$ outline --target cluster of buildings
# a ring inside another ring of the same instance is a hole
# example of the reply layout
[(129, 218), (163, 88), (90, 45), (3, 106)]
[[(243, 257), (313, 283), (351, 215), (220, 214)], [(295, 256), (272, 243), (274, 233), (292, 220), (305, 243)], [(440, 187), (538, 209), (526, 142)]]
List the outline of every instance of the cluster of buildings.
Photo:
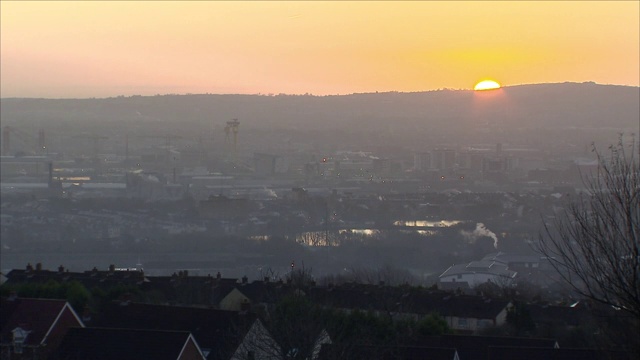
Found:
[[(188, 270), (180, 271), (170, 276), (147, 276), (140, 268), (117, 268), (112, 265), (105, 271), (94, 269), (82, 272), (73, 272), (61, 266), (57, 271), (44, 270), (40, 264), (33, 266), (29, 264), (25, 269), (13, 269), (7, 275), (6, 286), (28, 283), (43, 284), (53, 280), (59, 283), (70, 283), (75, 281), (90, 289), (97, 287), (107, 289), (120, 285), (136, 287), (146, 293), (154, 293), (157, 301), (168, 304), (195, 305), (229, 311), (245, 311), (250, 310), (256, 313), (263, 313), (285, 296), (299, 293), (300, 285), (288, 280), (266, 278), (250, 282), (246, 276), (239, 279), (233, 278), (223, 278), (219, 272), (216, 276), (198, 276), (190, 275)], [(416, 320), (433, 313), (437, 313), (445, 319), (450, 328), (463, 333), (476, 334), (484, 328), (505, 325), (507, 312), (512, 305), (508, 300), (494, 300), (480, 296), (408, 287), (397, 287), (386, 285), (382, 281), (378, 284), (362, 284), (350, 283), (339, 285), (329, 284), (322, 286), (312, 282), (304, 285), (304, 295), (312, 301), (332, 308), (341, 309), (348, 312), (356, 309), (382, 316), (388, 315), (397, 320), (409, 318)]]
[(78, 314), (65, 300), (34, 299), (11, 296), (2, 300), (2, 328), (0, 350), (3, 359), (163, 359), (169, 360), (224, 359), (245, 359), (253, 353), (254, 358), (261, 359), (266, 358), (258, 347), (249, 345), (251, 337), (270, 336), (255, 316), (220, 310), (185, 307), (138, 304), (134, 305), (115, 303), (103, 311), (101, 319), (93, 319), (88, 313)]
[(489, 282), (502, 287), (510, 287), (521, 281), (545, 288), (552, 284), (559, 282), (557, 272), (548, 259), (537, 255), (517, 255), (498, 252), (490, 254), (479, 260), (463, 264), (452, 265), (439, 276), (439, 287), (445, 289), (455, 289), (468, 290), (482, 284)]
[[(3, 359), (184, 359), (283, 359), (295, 355), (296, 349), (283, 349), (256, 314), (267, 314), (279, 300), (286, 296), (303, 297), (321, 306), (345, 312), (362, 311), (378, 317), (389, 317), (394, 321), (423, 318), (432, 314), (439, 314), (453, 331), (450, 335), (422, 336), (390, 348), (369, 343), (355, 344), (354, 354), (360, 358), (383, 359), (504, 359), (524, 356), (529, 359), (596, 359), (602, 356), (629, 356), (626, 352), (561, 348), (555, 339), (481, 336), (481, 331), (505, 325), (513, 305), (510, 301), (406, 286), (393, 287), (383, 284), (348, 284), (319, 286), (314, 283), (301, 284), (268, 278), (251, 282), (246, 279), (223, 278), (219, 273), (215, 276), (193, 277), (185, 270), (168, 277), (150, 277), (139, 269), (122, 269), (112, 266), (105, 271), (95, 269), (82, 272), (70, 272), (62, 267), (53, 272), (29, 265), (26, 269), (15, 269), (7, 274), (5, 286), (16, 286), (22, 284), (79, 282), (85, 286), (107, 290), (116, 286), (136, 287), (144, 294), (163, 294), (155, 304), (136, 302), (133, 293), (124, 293), (116, 300), (104, 304), (98, 312), (86, 307), (78, 312), (64, 300), (23, 298), (14, 293), (2, 298), (0, 329), (0, 351)], [(532, 314), (535, 322), (563, 322), (565, 327), (578, 327), (587, 314), (582, 307), (554, 306), (536, 306)], [(341, 358), (333, 344), (331, 331), (319, 331), (315, 338), (311, 359)]]
[(197, 146), (187, 143), (156, 147), (151, 154), (133, 155), (95, 154), (93, 158), (83, 157), (70, 158), (64, 154), (6, 155), (0, 157), (1, 174), (1, 189), (3, 193), (36, 192), (79, 197), (104, 196), (134, 196), (147, 199), (174, 199), (189, 195), (201, 200), (213, 194), (221, 194), (252, 198), (268, 198), (273, 192), (294, 187), (352, 188), (354, 192), (404, 192), (441, 190), (450, 188), (467, 189), (480, 191), (508, 186), (513, 189), (536, 188), (564, 185), (580, 185), (580, 174), (587, 172), (597, 165), (590, 159), (559, 157), (538, 149), (510, 146), (499, 143), (495, 146), (439, 147), (422, 151), (394, 151), (387, 153), (380, 151), (331, 150), (324, 153), (318, 150), (298, 150), (256, 151), (241, 157), (229, 155), (229, 151), (213, 156), (191, 156)]
[[(310, 261), (329, 240), (335, 247), (329, 260), (335, 265), (356, 266), (339, 245), (348, 243), (361, 246), (357, 261), (383, 266), (383, 262), (402, 256), (402, 266), (416, 269), (416, 273), (442, 273), (451, 263), (461, 263), (454, 258), (444, 263), (430, 260), (456, 252), (466, 261), (474, 247), (459, 231), (449, 231), (450, 227), (461, 229), (472, 227), (481, 218), (493, 231), (498, 250), (519, 253), (528, 251), (531, 247), (526, 241), (536, 237), (541, 214), (552, 216), (562, 206), (565, 189), (552, 189), (544, 193), (449, 192), (409, 193), (380, 195), (352, 193), (349, 189), (336, 189), (326, 194), (320, 194), (311, 189), (297, 187), (284, 190), (271, 199), (254, 199), (217, 195), (198, 201), (192, 199), (141, 201), (137, 198), (45, 198), (25, 196), (2, 196), (0, 219), (0, 241), (2, 245), (3, 270), (18, 266), (23, 262), (51, 258), (55, 252), (59, 257), (82, 253), (110, 253), (118, 258), (102, 260), (134, 264), (138, 256), (152, 269), (151, 263), (163, 257), (178, 260), (183, 252), (195, 252), (184, 246), (172, 245), (179, 241), (192, 240), (191, 244), (197, 244), (198, 255), (208, 255), (212, 267), (221, 266), (212, 263), (223, 253), (234, 259), (247, 255), (247, 251), (234, 250), (234, 243), (243, 238), (261, 241), (284, 236), (293, 243), (289, 249), (294, 250), (294, 240), (305, 247), (305, 255), (280, 254), (288, 260), (305, 256)], [(384, 256), (395, 256), (389, 260), (367, 258), (366, 243), (376, 240), (385, 242), (389, 247)], [(264, 265), (272, 253), (266, 240), (265, 245), (249, 251), (263, 259), (248, 265)], [(82, 265), (70, 264), (74, 268), (109, 265), (92, 260)], [(212, 241), (226, 236), (239, 240), (222, 244)], [(445, 242), (432, 240), (448, 231), (449, 239)], [(327, 257), (318, 255), (315, 264), (321, 266), (327, 262)], [(411, 235), (419, 246), (401, 243)], [(133, 253), (131, 261), (117, 254)], [(455, 278), (457, 282), (468, 282), (466, 274), (465, 279)], [(459, 264), (452, 271), (464, 271)], [(244, 267), (244, 260), (233, 261)], [(202, 258), (192, 258), (194, 264)], [(465, 248), (455, 247), (460, 242)], [(495, 264), (492, 271), (500, 268)]]

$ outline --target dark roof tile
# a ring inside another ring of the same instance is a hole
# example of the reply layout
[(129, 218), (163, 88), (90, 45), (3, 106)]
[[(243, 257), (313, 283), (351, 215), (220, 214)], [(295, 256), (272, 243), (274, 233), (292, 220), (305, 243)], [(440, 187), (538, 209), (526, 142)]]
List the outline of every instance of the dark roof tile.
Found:
[(590, 349), (563, 349), (565, 348), (554, 349), (534, 347), (488, 347), (488, 360), (509, 360), (513, 359), (542, 360), (589, 360), (612, 359), (624, 360), (629, 359), (635, 359), (630, 352), (612, 350)]
[(88, 325), (108, 328), (153, 329), (185, 331), (191, 332), (198, 343), (204, 349), (214, 349), (216, 353), (228, 354), (235, 350), (250, 327), (256, 320), (255, 315), (229, 311), (205, 308), (158, 305), (135, 303), (122, 304), (118, 302), (113, 302), (105, 307), (101, 315), (92, 320)]
[[(12, 300), (5, 298), (1, 298), (0, 321), (1, 330), (0, 335), (3, 340), (12, 338), (12, 332), (15, 328), (20, 327), (29, 332), (25, 344), (33, 345), (41, 343), (56, 320), (67, 304), (65, 300), (43, 299), (17, 298)], [(73, 311), (70, 306), (69, 307), (70, 311)]]
[(158, 360), (176, 360), (191, 337), (188, 331), (171, 331), (127, 329), (83, 328), (72, 328), (66, 335), (57, 350), (49, 357), (53, 360), (75, 360), (79, 359), (108, 360), (114, 359), (125, 360), (151, 359)]

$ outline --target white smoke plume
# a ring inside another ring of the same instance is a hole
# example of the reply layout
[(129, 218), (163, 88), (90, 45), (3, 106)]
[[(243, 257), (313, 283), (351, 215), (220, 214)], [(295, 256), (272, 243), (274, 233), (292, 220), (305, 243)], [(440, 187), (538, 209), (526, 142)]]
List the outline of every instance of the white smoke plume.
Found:
[(498, 244), (498, 238), (495, 233), (486, 228), (483, 223), (477, 223), (475, 229), (471, 232), (463, 230), (461, 232), (470, 243), (474, 243), (477, 239), (477, 238), (485, 236), (493, 239), (494, 246), (497, 250)]
[(265, 186), (264, 191), (265, 195), (270, 197), (272, 198), (276, 198), (278, 197), (277, 193), (273, 190), (271, 189), (267, 189)]

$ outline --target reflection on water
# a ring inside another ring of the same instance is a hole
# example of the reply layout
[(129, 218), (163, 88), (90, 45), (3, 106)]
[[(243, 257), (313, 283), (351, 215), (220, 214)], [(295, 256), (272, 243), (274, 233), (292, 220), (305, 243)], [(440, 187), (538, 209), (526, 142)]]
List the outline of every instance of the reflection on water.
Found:
[(414, 233), (414, 232), (420, 235), (425, 236), (431, 236), (437, 234), (437, 231), (435, 230), (401, 230), (401, 232), (407, 234)]
[[(381, 237), (386, 235), (388, 236), (395, 231), (404, 234), (416, 234), (420, 236), (432, 236), (438, 233), (438, 229), (407, 229), (387, 231), (375, 229), (338, 229), (340, 230), (328, 232), (322, 231), (303, 232), (296, 235), (296, 242), (308, 246), (338, 246), (345, 241), (352, 242), (360, 242)], [(438, 227), (444, 227), (443, 224)], [(447, 222), (452, 224), (452, 222)]]
[(339, 246), (341, 241), (360, 241), (364, 238), (372, 238), (380, 235), (382, 231), (375, 229), (339, 229), (337, 232), (333, 231), (329, 232), (321, 231), (315, 231), (299, 233), (296, 236), (296, 242), (309, 246)]
[[(383, 236), (388, 236), (394, 232), (404, 234), (416, 234), (420, 236), (432, 236), (438, 233), (438, 228), (442, 228), (454, 226), (464, 222), (459, 220), (442, 220), (438, 221), (418, 220), (403, 220), (401, 221), (395, 221), (392, 225), (400, 227), (406, 227), (406, 229), (390, 230), (392, 231), (367, 228), (356, 228), (342, 229), (327, 231), (313, 231), (297, 233), (295, 239), (297, 243), (308, 246), (338, 246), (346, 241), (357, 242), (361, 242)], [(254, 235), (249, 238), (255, 241), (266, 241), (272, 238), (268, 235)]]
[(323, 231), (314, 231), (310, 232), (306, 232), (300, 233), (296, 235), (296, 242), (303, 245), (312, 246), (336, 246), (336, 243), (332, 237), (330, 233)]
[(380, 232), (380, 230), (374, 229), (342, 229), (337, 231), (340, 234), (352, 234), (369, 236), (378, 235)]
[(392, 224), (396, 226), (415, 227), (447, 227), (454, 226), (463, 222), (459, 220), (442, 220), (438, 221), (418, 220), (398, 220)]

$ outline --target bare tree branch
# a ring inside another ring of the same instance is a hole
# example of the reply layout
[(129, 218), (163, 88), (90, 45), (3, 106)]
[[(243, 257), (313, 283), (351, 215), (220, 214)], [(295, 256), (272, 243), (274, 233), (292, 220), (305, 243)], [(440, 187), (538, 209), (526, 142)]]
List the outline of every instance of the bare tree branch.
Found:
[(546, 223), (538, 245), (538, 251), (546, 256), (565, 282), (581, 295), (601, 303), (612, 306), (623, 311), (638, 324), (640, 320), (640, 257), (639, 250), (640, 228), (640, 169), (638, 165), (638, 155), (634, 137), (632, 146), (627, 148), (621, 135), (617, 144), (609, 148), (609, 152), (605, 154), (594, 148), (598, 163), (597, 172), (590, 174), (582, 174), (586, 191), (567, 204), (565, 213), (560, 215), (551, 223)]

